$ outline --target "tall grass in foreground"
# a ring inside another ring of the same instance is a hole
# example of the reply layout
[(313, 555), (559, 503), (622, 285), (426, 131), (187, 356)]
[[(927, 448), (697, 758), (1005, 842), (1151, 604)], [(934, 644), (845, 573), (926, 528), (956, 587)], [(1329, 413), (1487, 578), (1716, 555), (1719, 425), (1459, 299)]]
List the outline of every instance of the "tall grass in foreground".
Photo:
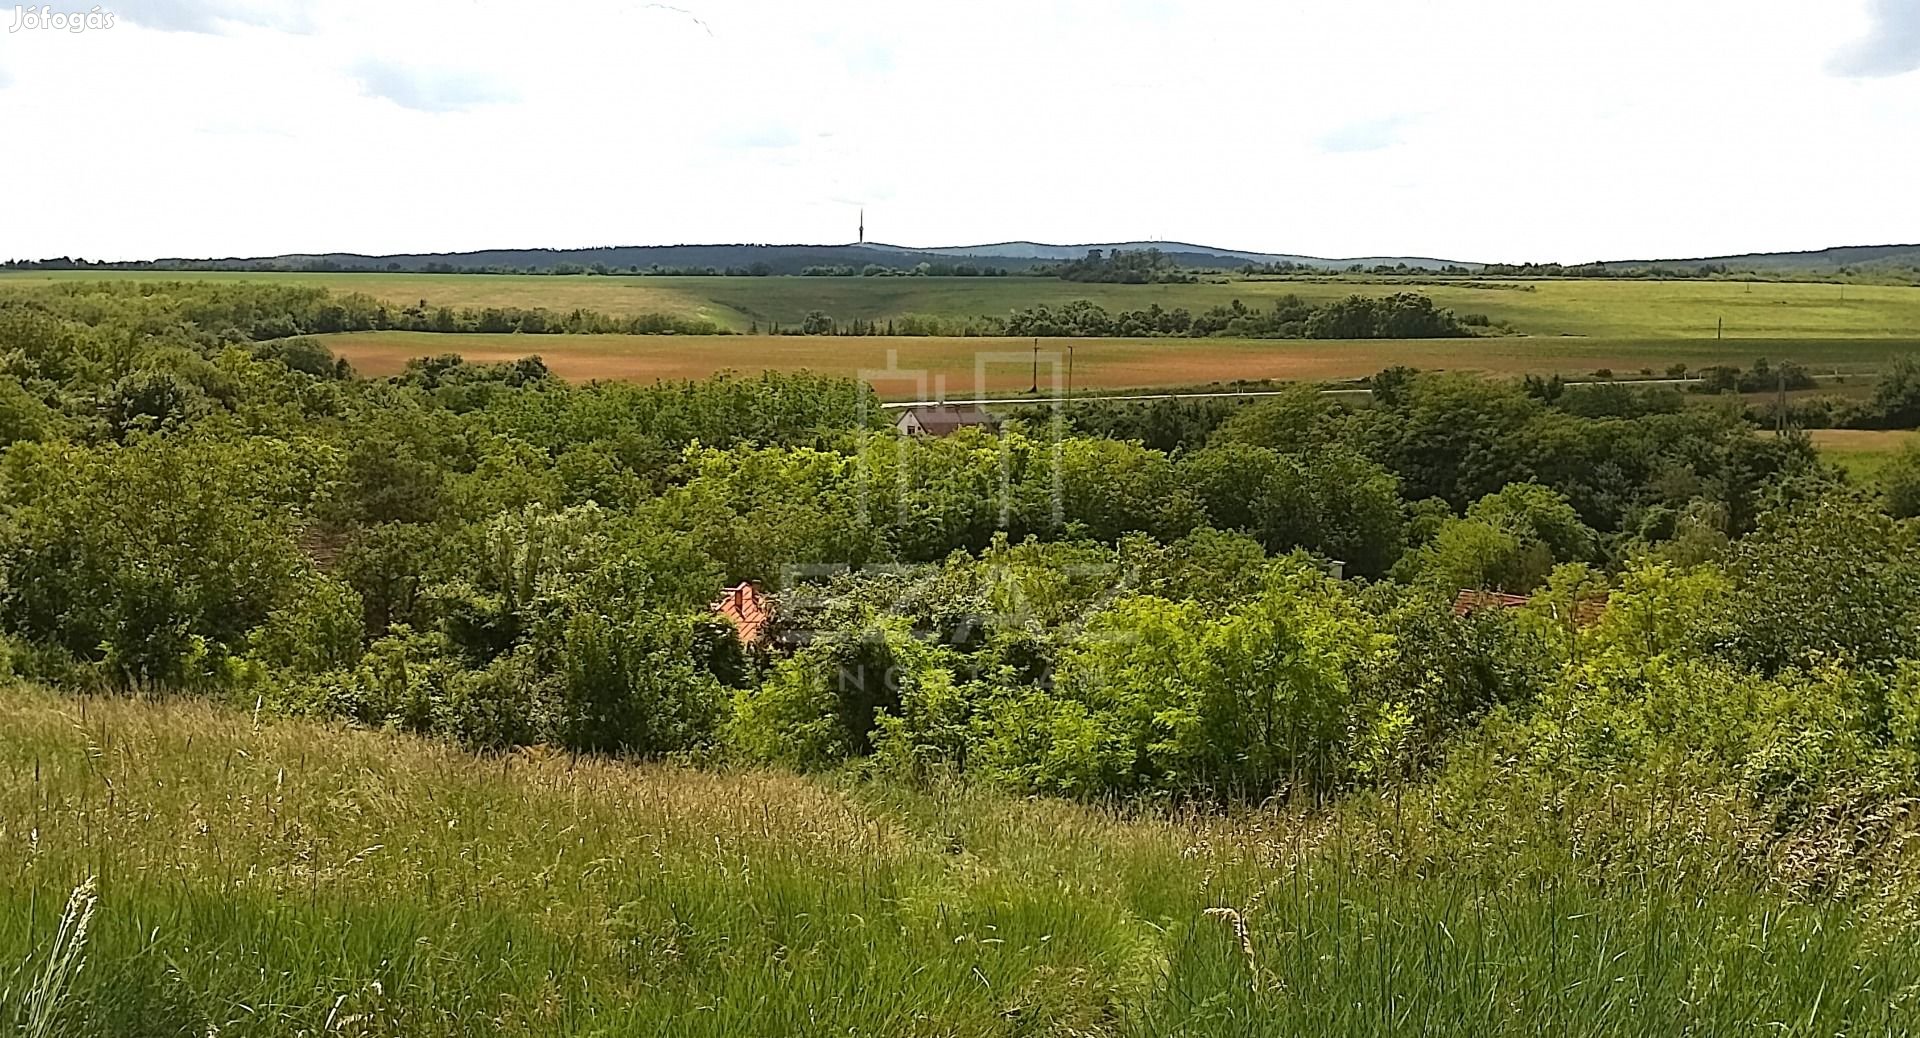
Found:
[(48, 1038), (56, 1033), (66, 1010), (66, 994), (83, 965), (91, 920), (98, 900), (94, 882), (89, 878), (73, 890), (42, 963), (37, 963), (31, 958), (17, 965), (12, 975), (0, 989), (0, 1022), (8, 1025), (11, 1031), (27, 1038)]
[(804, 1034), (936, 1035), (1411, 1034), (1905, 1034), (1920, 1018), (1920, 948), (1897, 910), (1796, 897), (1739, 852), (1748, 823), (1735, 807), (1704, 799), (1657, 812), (1642, 800), (1569, 805), (1564, 812), (1496, 811), (1469, 823), (1405, 803), (1315, 815), (1168, 813), (1152, 816), (964, 791), (847, 787), (770, 773), (725, 774), (524, 754), (488, 759), (405, 738), (254, 719), (203, 705), (84, 701), (13, 689), (0, 701), (0, 972), (59, 953), (60, 907), (82, 879), (99, 876), (84, 968), (68, 974), (51, 1033), (83, 1035)]

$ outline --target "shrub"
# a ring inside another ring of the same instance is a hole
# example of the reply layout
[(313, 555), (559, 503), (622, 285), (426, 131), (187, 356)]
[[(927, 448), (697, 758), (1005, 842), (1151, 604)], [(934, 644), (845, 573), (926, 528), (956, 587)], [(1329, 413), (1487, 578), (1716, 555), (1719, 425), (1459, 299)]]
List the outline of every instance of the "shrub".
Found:
[(14, 378), (0, 375), (0, 449), (14, 442), (44, 440), (55, 432), (62, 424), (58, 415), (43, 402), (30, 393)]
[(1732, 590), (1722, 598), (1716, 618), (1699, 631), (1706, 650), (1768, 673), (1840, 659), (1878, 668), (1920, 654), (1920, 546), (1915, 545), (1915, 532), (1864, 503), (1830, 495), (1810, 503), (1776, 510), (1764, 517), (1760, 529), (1737, 544), (1727, 566)]
[(10, 520), (0, 530), (0, 615), (12, 632), (63, 647), (80, 661), (103, 662), (119, 683), (146, 686), (202, 680), (209, 665), (242, 648), (248, 632), (285, 601), (305, 567), (288, 532), (293, 511), (285, 496), (300, 479), (288, 454), (270, 444), (235, 445), (197, 439), (177, 442), (143, 438), (131, 445), (93, 449), (64, 445), (18, 445), (6, 454), (0, 478), (0, 503)]
[(469, 747), (481, 750), (506, 749), (538, 741), (544, 730), (543, 708), (554, 696), (547, 686), (551, 679), (543, 679), (530, 651), (525, 649), (498, 659), (481, 670), (465, 670), (452, 674), (444, 689), (444, 700), (436, 709), (435, 727)]
[(1467, 588), (1526, 593), (1542, 584), (1556, 562), (1586, 560), (1594, 555), (1596, 536), (1579, 518), (1564, 496), (1536, 484), (1516, 483), (1473, 504), (1464, 519), (1442, 520), (1430, 541), (1403, 559), (1396, 574), (1444, 592)]
[(584, 612), (568, 620), (556, 662), (558, 697), (554, 736), (570, 749), (652, 756), (700, 748), (715, 736), (725, 696), (713, 675), (696, 665), (692, 623), (665, 616), (642, 614), (624, 622)]
[(352, 666), (359, 658), (362, 647), (364, 606), (358, 594), (338, 580), (312, 573), (288, 592), (289, 601), (270, 612), (262, 625), (249, 634), (250, 654), (263, 662), (301, 674), (313, 674)]
[(1729, 665), (1705, 661), (1608, 653), (1569, 668), (1530, 710), (1504, 715), (1490, 727), (1485, 737), (1519, 750), (1508, 766), (1519, 774), (1545, 778), (1551, 786), (1568, 789), (1630, 777), (1670, 788), (1737, 789), (1756, 806), (1785, 821), (1802, 815), (1814, 802), (1847, 790), (1877, 769), (1876, 687), (1833, 667), (1763, 679)]
[(1869, 408), (1874, 425), (1887, 428), (1920, 428), (1920, 355), (1908, 354), (1896, 359), (1875, 383), (1875, 393)]
[(211, 412), (214, 405), (203, 390), (183, 377), (170, 371), (143, 369), (125, 375), (112, 386), (103, 404), (109, 424), (121, 439), (134, 432), (157, 432), (181, 427)]
[(433, 633), (417, 633), (403, 625), (394, 627), (387, 636), (376, 640), (352, 669), (322, 674), (302, 688), (304, 707), (316, 713), (346, 718), (374, 727), (394, 727), (417, 732), (432, 731), (443, 714), (449, 688), (463, 668), (453, 659), (443, 638)]
[(946, 651), (918, 641), (899, 618), (879, 618), (866, 609), (850, 622), (815, 634), (812, 642), (776, 665), (760, 688), (737, 694), (730, 742), (751, 758), (817, 768), (872, 753), (876, 729), (887, 715), (899, 716), (903, 703), (926, 694), (927, 687), (952, 684)]
[(1382, 704), (1363, 700), (1356, 692), (1359, 672), (1378, 663), (1388, 642), (1346, 595), (1302, 558), (1278, 561), (1264, 577), (1260, 592), (1221, 614), (1190, 604), (1142, 596), (1122, 599), (1095, 617), (1062, 655), (1054, 688), (1019, 691), (993, 700), (973, 759), (988, 777), (1016, 788), (1086, 796), (1145, 793), (1259, 798), (1279, 790), (1323, 792), (1367, 771), (1380, 754), (1376, 744), (1395, 724)]
[(1920, 518), (1920, 436), (1916, 436), (1881, 471), (1878, 478), (1889, 512), (1896, 518)]

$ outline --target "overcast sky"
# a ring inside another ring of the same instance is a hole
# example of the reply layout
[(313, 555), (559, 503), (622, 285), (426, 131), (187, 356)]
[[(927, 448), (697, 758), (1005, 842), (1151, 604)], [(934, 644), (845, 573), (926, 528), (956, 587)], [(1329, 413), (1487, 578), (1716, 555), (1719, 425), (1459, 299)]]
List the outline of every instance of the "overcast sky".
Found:
[(1161, 239), (1326, 256), (1393, 254), (1480, 260), (1642, 258), (1920, 241), (1920, 0), (1187, 0), (968, 0), (678, 0), (672, 5), (603, 0), (498, 3), (493, 0), (120, 0), (112, 27), (78, 32), (28, 28), (0, 2), (0, 257), (134, 258), (710, 242), (849, 242), (864, 204), (869, 239), (908, 245)]

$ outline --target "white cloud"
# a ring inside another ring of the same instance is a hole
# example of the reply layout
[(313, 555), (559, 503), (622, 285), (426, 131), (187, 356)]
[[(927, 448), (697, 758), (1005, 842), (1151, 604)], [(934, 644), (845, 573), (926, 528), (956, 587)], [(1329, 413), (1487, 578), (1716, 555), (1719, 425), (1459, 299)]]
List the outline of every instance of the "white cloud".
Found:
[[(16, 207), (0, 223), (0, 255), (129, 257), (731, 241), (849, 241), (862, 202), (870, 238), (918, 246), (1026, 238), (1063, 242), (1163, 238), (1320, 255), (1419, 254), (1468, 259), (1550, 259), (1699, 254), (1920, 238), (1920, 212), (1896, 205), (1920, 156), (1920, 98), (1906, 79), (1834, 77), (1827, 64), (1867, 27), (1872, 1), (1797, 0), (1621, 0), (1602, 6), (1483, 0), (1470, 7), (1406, 0), (1316, 4), (988, 0), (940, 5), (867, 0), (574, 0), (564, 6), (469, 0), (170, 3), (134, 5), (112, 31), (0, 35), (8, 182), (46, 185), (87, 204)], [(1847, 156), (1844, 190), (1835, 182), (1834, 156)]]
[(432, 69), (391, 61), (368, 59), (356, 64), (353, 71), (368, 95), (388, 99), (403, 107), (425, 112), (451, 112), (515, 100), (515, 92), (478, 73), (456, 70)]
[(1401, 142), (1401, 131), (1417, 118), (1409, 114), (1397, 114), (1345, 124), (1321, 135), (1318, 142), (1321, 149), (1328, 152), (1354, 152), (1375, 151), (1391, 147)]
[(1836, 55), (1830, 66), (1836, 73), (1850, 76), (1877, 77), (1898, 75), (1920, 69), (1920, 5), (1910, 0), (1873, 0), (1870, 10), (1871, 21), (1866, 35)]
[(163, 31), (217, 34), (243, 27), (257, 27), (293, 32), (307, 31), (311, 26), (301, 6), (284, 0), (119, 0), (110, 7), (117, 17), (133, 24)]

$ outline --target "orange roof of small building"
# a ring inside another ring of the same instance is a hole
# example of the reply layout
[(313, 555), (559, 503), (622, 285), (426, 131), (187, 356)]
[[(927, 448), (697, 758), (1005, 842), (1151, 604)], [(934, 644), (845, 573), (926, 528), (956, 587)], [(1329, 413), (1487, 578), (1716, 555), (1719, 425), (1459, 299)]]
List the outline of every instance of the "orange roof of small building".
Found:
[(734, 623), (744, 644), (759, 645), (769, 633), (773, 612), (771, 599), (752, 582), (744, 582), (725, 589), (721, 598), (713, 604), (713, 610)]

